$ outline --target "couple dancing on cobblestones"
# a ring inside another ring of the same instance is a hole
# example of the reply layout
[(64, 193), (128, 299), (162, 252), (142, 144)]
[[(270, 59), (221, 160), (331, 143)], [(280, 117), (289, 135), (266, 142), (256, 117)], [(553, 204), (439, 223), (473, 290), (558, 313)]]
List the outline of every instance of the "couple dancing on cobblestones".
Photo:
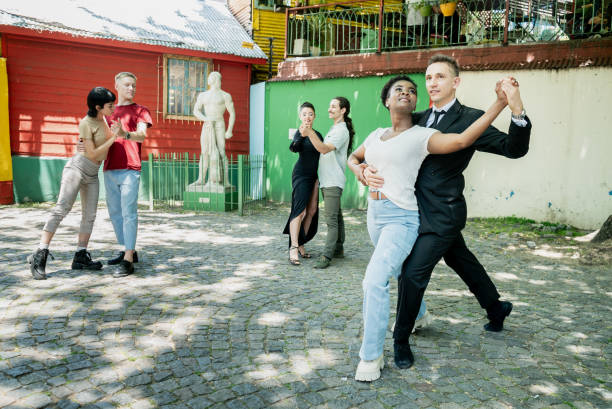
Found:
[(293, 265), (300, 265), (299, 257), (310, 258), (310, 254), (305, 251), (304, 245), (315, 236), (318, 228), (318, 192), (320, 187), (324, 202), (324, 216), (327, 227), (326, 241), (323, 253), (316, 262), (315, 268), (323, 269), (329, 266), (333, 258), (344, 258), (344, 250), (343, 246), (345, 238), (344, 222), (340, 205), (341, 197), (346, 181), (345, 170), (347, 154), (351, 151), (355, 132), (350, 116), (350, 104), (346, 98), (339, 96), (330, 101), (328, 112), (329, 117), (334, 123), (325, 137), (311, 127), (315, 118), (315, 108), (309, 101), (300, 105), (299, 114), (301, 124), (290, 145), (290, 151), (299, 153), (298, 160), (294, 167), (292, 175), (292, 201), (291, 212), (283, 233), (289, 235), (289, 262)]
[(109, 90), (102, 87), (94, 87), (87, 96), (88, 114), (79, 121), (79, 140), (76, 153), (64, 167), (58, 199), (43, 229), (38, 247), (27, 259), (33, 279), (46, 280), (46, 262), (50, 255), (49, 245), (60, 223), (72, 208), (79, 192), (81, 197), (82, 213), (76, 252), (71, 265), (71, 269), (99, 270), (103, 268), (101, 261), (93, 261), (87, 248), (96, 216), (99, 193), (98, 169), (103, 160), (107, 208), (119, 245), (123, 249), (115, 258), (108, 260), (108, 264), (115, 266), (113, 277), (122, 277), (132, 274), (138, 258), (135, 249), (138, 222), (137, 217), (137, 204), (141, 166), (141, 149), (147, 130), (153, 124), (148, 108), (133, 102), (136, 88), (136, 76), (128, 72), (120, 72), (115, 77), (115, 88), (118, 94), (118, 101), (115, 107), (116, 96)]
[[(409, 344), (409, 338), (422, 305), (423, 295), (435, 266), (441, 258), (461, 277), (486, 311), (489, 322), (483, 327), (489, 331), (501, 331), (505, 319), (513, 309), (509, 301), (500, 301), (498, 292), (483, 267), (467, 248), (461, 233), (466, 221), (466, 204), (462, 193), (464, 184), (462, 173), (476, 150), (517, 158), (524, 156), (528, 149), (531, 126), (523, 107), (517, 81), (511, 76), (498, 81), (495, 88), (496, 100), (485, 113), (462, 105), (456, 99), (455, 92), (460, 83), (458, 63), (452, 58), (444, 55), (435, 55), (430, 60), (425, 74), (426, 85), (433, 108), (413, 115), (417, 98), (416, 84), (407, 76), (398, 76), (389, 80), (381, 92), (381, 100), (390, 113), (391, 127), (374, 130), (349, 158), (349, 167), (361, 182), (370, 187), (368, 202), (368, 230), (375, 247), (363, 281), (363, 307), (364, 333), (355, 380), (372, 381), (378, 379), (384, 366), (383, 345), (389, 317), (389, 281), (392, 276), (399, 278), (397, 315), (394, 330), (394, 362), (400, 368), (410, 368), (415, 360)], [(512, 112), (508, 135), (490, 125), (507, 104)]]
[[(390, 113), (392, 127), (375, 129), (349, 158), (349, 168), (363, 184), (370, 187), (368, 202), (368, 230), (375, 249), (365, 273), (363, 307), (364, 333), (355, 380), (372, 381), (378, 379), (384, 366), (383, 345), (389, 317), (389, 281), (391, 277), (399, 278), (397, 314), (394, 329), (394, 361), (399, 368), (409, 368), (415, 362), (408, 340), (416, 321), (427, 315), (423, 295), (435, 266), (442, 258), (463, 280), (485, 310), (489, 321), (484, 327), (487, 331), (501, 331), (505, 319), (512, 310), (511, 302), (499, 300), (500, 296), (484, 268), (467, 248), (461, 233), (466, 221), (466, 204), (463, 195), (464, 180), (462, 173), (476, 150), (517, 158), (524, 156), (528, 150), (531, 124), (525, 113), (516, 80), (510, 77), (500, 80), (495, 86), (496, 100), (486, 113), (460, 104), (454, 95), (460, 83), (458, 63), (452, 58), (444, 55), (434, 55), (429, 62), (426, 73), (426, 86), (433, 108), (414, 114), (417, 98), (416, 84), (407, 76), (398, 76), (389, 80), (382, 89), (381, 100)], [(319, 132), (308, 131), (314, 118), (314, 106), (303, 104), (300, 111), (302, 125), (293, 140), (291, 149), (303, 155), (305, 140), (312, 143), (311, 170), (314, 176), (298, 217), (299, 223), (290, 239), (290, 250), (295, 250), (291, 262), (296, 263), (298, 250), (304, 257), (303, 244), (316, 234), (318, 192), (316, 181), (316, 160), (322, 151), (314, 147), (323, 145)], [(507, 135), (490, 125), (507, 104), (512, 112), (510, 128)], [(296, 198), (296, 174), (294, 169), (292, 212), (293, 217)], [(286, 231), (291, 229), (291, 216)], [(334, 111), (330, 103), (330, 119)]]

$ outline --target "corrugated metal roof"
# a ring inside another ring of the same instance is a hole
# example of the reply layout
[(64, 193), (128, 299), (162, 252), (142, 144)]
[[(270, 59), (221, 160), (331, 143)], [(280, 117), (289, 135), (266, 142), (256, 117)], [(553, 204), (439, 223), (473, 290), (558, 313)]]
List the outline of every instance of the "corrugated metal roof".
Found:
[(253, 43), (248, 34), (228, 9), (224, 1), (214, 0), (172, 0), (168, 1), (136, 0), (110, 1), (92, 0), (54, 0), (50, 1), (14, 0), (4, 0), (0, 6), (0, 24), (39, 30), (58, 32), (85, 37), (103, 38), (224, 54), (253, 58), (267, 58), (264, 52), (255, 43), (252, 48), (244, 47), (243, 43)]

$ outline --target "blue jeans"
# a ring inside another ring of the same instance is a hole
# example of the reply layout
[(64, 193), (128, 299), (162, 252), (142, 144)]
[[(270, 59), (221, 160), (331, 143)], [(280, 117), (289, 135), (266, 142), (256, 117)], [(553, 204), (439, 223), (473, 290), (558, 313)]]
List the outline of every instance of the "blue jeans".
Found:
[(388, 324), (390, 307), (389, 284), (391, 277), (397, 278), (401, 271), (402, 264), (409, 254), (418, 235), (419, 221), (418, 211), (402, 209), (386, 199), (380, 200), (368, 199), (367, 224), (369, 234), (375, 248), (367, 267), (363, 283), (364, 298), (363, 305), (364, 335), (359, 355), (362, 360), (373, 360), (378, 358), (383, 352), (384, 341)]
[(138, 224), (137, 213), (137, 205), (140, 177), (140, 171), (124, 169), (122, 170), (109, 170), (104, 172), (104, 177), (106, 193), (106, 201), (110, 218), (119, 244), (125, 246), (125, 250), (134, 250), (136, 241)]

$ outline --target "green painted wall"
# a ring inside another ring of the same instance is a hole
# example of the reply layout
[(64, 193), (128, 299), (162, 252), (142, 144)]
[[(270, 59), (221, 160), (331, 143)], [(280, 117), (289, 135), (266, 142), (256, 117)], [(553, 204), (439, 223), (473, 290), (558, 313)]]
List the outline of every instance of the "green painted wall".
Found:
[[(30, 157), (28, 156), (12, 156), (14, 183), (13, 183), (15, 203), (33, 202), (56, 201), (58, 197), (63, 169), (69, 158)], [(139, 194), (139, 200), (144, 201), (148, 201), (148, 161), (143, 161), (140, 187)], [(101, 167), (99, 172), (100, 186), (100, 200), (105, 200), (105, 192), (102, 168)]]
[[(273, 200), (289, 202), (291, 198), (291, 174), (298, 155), (290, 151), (288, 133), (290, 128), (299, 127), (298, 108), (305, 100), (311, 102), (315, 107), (317, 116), (313, 127), (325, 136), (333, 123), (328, 117), (327, 110), (330, 100), (336, 96), (345, 96), (351, 102), (351, 113), (356, 133), (353, 147), (357, 148), (375, 128), (390, 126), (389, 113), (380, 100), (380, 91), (390, 76), (379, 77), (349, 78), (286, 82), (270, 82), (266, 84), (265, 152), (268, 158), (267, 169), (267, 181), (268, 197)], [(347, 183), (342, 198), (342, 207), (347, 208), (366, 208), (366, 188), (359, 184), (353, 174), (347, 169)], [(428, 108), (429, 100), (425, 87), (424, 73), (409, 75), (417, 84), (420, 97), (417, 106), (417, 111)]]

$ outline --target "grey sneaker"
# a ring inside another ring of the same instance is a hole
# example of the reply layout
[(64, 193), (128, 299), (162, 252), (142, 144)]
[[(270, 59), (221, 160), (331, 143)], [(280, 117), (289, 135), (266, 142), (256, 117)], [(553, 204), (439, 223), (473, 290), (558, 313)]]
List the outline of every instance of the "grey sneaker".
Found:
[(330, 265), (331, 261), (330, 259), (325, 256), (321, 255), (314, 267), (315, 268), (320, 269), (324, 269), (328, 267)]
[[(415, 321), (415, 324), (412, 330), (412, 333), (415, 333), (416, 330), (419, 330), (424, 328), (430, 325), (433, 321), (433, 316), (428, 312), (430, 311), (426, 311), (424, 315), (419, 319)], [(394, 322), (391, 329), (391, 332), (394, 332), (395, 324), (395, 322)]]

